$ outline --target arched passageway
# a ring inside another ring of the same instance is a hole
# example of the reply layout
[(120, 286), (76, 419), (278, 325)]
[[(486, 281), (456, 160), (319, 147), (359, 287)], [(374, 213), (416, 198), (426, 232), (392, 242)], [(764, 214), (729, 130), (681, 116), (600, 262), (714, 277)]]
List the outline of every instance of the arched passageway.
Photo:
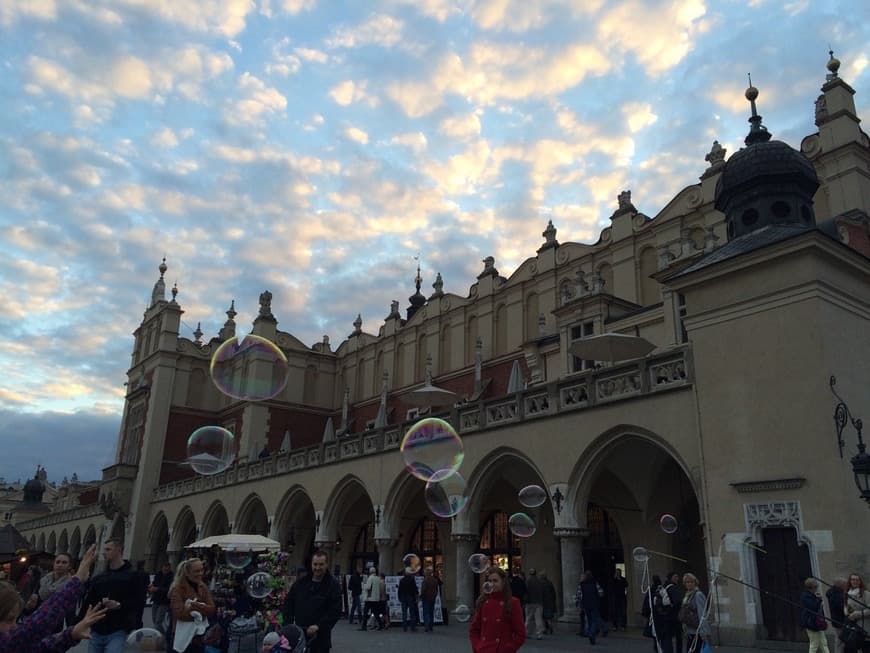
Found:
[(203, 539), (214, 536), (227, 534), (230, 533), (230, 525), (226, 509), (221, 501), (214, 501), (206, 512), (202, 525), (199, 538)]
[(255, 534), (268, 537), (270, 528), (267, 512), (262, 500), (255, 493), (246, 498), (239, 510), (235, 523), (235, 533)]
[(67, 531), (64, 529), (61, 533), (58, 539), (57, 549), (56, 553), (69, 553), (69, 540)]
[(73, 531), (69, 543), (69, 553), (74, 562), (78, 560), (81, 554), (81, 531), (79, 527), (76, 527)]
[[(355, 477), (349, 476), (341, 480), (334, 489), (326, 505), (321, 532), (327, 541), (334, 542), (336, 550), (333, 562), (341, 567), (342, 573), (351, 567), (352, 559), (355, 566), (359, 566), (361, 552), (348, 553), (346, 543), (352, 543), (355, 549), (362, 528), (375, 530), (381, 517), (379, 513), (376, 517), (371, 499), (363, 483)], [(368, 552), (369, 554), (378, 553), (378, 568), (386, 572), (393, 567), (392, 560), (392, 547), (384, 546)], [(374, 540), (372, 536), (367, 542)]]
[(197, 536), (197, 530), (195, 517), (191, 509), (186, 505), (176, 518), (172, 531), (168, 553), (173, 567), (184, 558), (184, 548), (195, 541)]
[(313, 551), (316, 531), (316, 516), (312, 501), (307, 493), (301, 487), (297, 486), (289, 489), (280, 501), (272, 531), (272, 537), (282, 543), (282, 549), (290, 555), (290, 569), (304, 566)]
[(146, 564), (149, 571), (155, 573), (161, 569), (162, 564), (169, 562), (169, 556), (168, 552), (169, 544), (169, 540), (168, 521), (164, 513), (160, 512), (153, 522), (149, 536), (149, 544)]
[(48, 553), (52, 554), (52, 555), (56, 553), (56, 536), (54, 532), (51, 532), (48, 538), (47, 542), (45, 546), (45, 551)]

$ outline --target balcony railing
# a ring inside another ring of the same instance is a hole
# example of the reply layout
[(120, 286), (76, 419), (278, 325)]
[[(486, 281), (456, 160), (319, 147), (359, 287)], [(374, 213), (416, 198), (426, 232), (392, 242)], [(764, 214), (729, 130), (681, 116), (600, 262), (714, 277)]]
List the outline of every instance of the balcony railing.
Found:
[(51, 513), (45, 516), (16, 523), (15, 526), (20, 531), (31, 530), (53, 525), (97, 516), (102, 514), (101, 506), (96, 505), (83, 506)]
[[(571, 375), (553, 383), (536, 385), (517, 393), (471, 404), (460, 405), (445, 413), (434, 415), (450, 421), (462, 436), (488, 429), (595, 407), (623, 400), (646, 396), (692, 384), (690, 350), (686, 344), (657, 355), (622, 364)], [(342, 437), (338, 440), (236, 465), (219, 474), (196, 477), (159, 486), (153, 490), (153, 501), (160, 501), (241, 483), (398, 449), (406, 432), (415, 422), (410, 421)]]

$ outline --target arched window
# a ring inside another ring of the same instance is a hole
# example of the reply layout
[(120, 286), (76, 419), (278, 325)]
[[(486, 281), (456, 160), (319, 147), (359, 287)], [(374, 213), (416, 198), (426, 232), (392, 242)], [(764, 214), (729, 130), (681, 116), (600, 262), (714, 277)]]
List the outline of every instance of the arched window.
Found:
[(478, 551), (487, 555), (492, 564), (506, 570), (522, 567), (520, 539), (511, 532), (508, 525), (509, 514), (497, 510), (483, 524), (480, 530), (480, 538)]
[(398, 343), (396, 350), (395, 373), (395, 380), (394, 387), (401, 387), (406, 383), (405, 366), (405, 359), (406, 357), (405, 352), (406, 346), (402, 343)]
[(409, 551), (418, 555), (422, 563), (423, 569), (431, 567), (438, 572), (443, 580), (444, 572), (442, 550), (437, 528), (437, 522), (429, 517), (424, 517), (418, 523), (410, 538)]
[(476, 350), (476, 342), (478, 335), (477, 317), (473, 316), (468, 316), (466, 324), (466, 337), (465, 341), (466, 349), (466, 364), (473, 364)]
[(303, 384), (303, 404), (310, 406), (316, 403), (317, 391), (318, 372), (316, 365), (308, 365), (305, 370)]
[(602, 263), (598, 268), (598, 273), (603, 284), (603, 292), (615, 296), (616, 294), (613, 284), (613, 273), (612, 266), (607, 263)]
[(645, 306), (651, 305), (661, 301), (661, 296), (659, 284), (656, 280), (650, 277), (657, 271), (657, 256), (654, 248), (650, 246), (643, 249), (640, 254), (639, 261), (639, 295), (640, 303)]
[(425, 335), (420, 335), (417, 341), (417, 350), (414, 382), (423, 380), (425, 373), (428, 353), (428, 348)]
[(442, 374), (452, 370), (451, 353), (451, 328), (449, 324), (444, 326), (441, 333), (440, 354), (440, 362), (439, 369)]

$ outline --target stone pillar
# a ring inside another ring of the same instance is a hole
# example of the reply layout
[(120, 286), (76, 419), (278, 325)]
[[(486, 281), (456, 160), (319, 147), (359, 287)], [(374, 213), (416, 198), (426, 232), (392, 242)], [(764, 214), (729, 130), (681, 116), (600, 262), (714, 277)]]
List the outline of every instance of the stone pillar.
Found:
[(563, 614), (560, 620), (570, 622), (579, 622), (578, 612), (574, 607), (574, 598), (580, 575), (583, 570), (582, 549), (582, 537), (588, 534), (588, 530), (577, 528), (558, 528), (554, 530), (554, 535), (559, 538), (561, 553), (561, 588), (563, 607)]
[(478, 535), (467, 533), (455, 533), (451, 535), (451, 539), (455, 544), (455, 602), (454, 607), (464, 605), (472, 609), (474, 601), (474, 575), (469, 568), (468, 559), (473, 554), (480, 539)]
[(391, 575), (396, 571), (393, 567), (393, 560), (395, 548), (397, 544), (397, 539), (393, 538), (376, 538), (375, 541), (378, 547), (379, 556), (378, 563), (378, 572), (387, 575)]

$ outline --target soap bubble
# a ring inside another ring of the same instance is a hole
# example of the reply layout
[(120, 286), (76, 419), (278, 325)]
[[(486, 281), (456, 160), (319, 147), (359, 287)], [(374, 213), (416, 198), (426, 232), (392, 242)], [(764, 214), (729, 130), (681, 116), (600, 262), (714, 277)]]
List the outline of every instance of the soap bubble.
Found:
[(246, 581), (246, 589), (249, 596), (256, 599), (262, 599), (271, 594), (273, 590), (272, 586), (273, 580), (272, 576), (268, 573), (264, 571), (260, 571), (249, 576)]
[(493, 590), (493, 584), (489, 581), (487, 581), (483, 583), (482, 588), (482, 593), (485, 594), (491, 594)]
[(667, 514), (663, 514), (660, 519), (660, 526), (663, 532), (667, 534), (671, 534), (675, 533), (678, 529), (678, 524), (677, 520), (673, 515)]
[(645, 563), (649, 561), (650, 555), (648, 551), (645, 547), (639, 546), (633, 549), (632, 554), (634, 561), (638, 563)]
[(401, 450), (408, 472), (426, 482), (437, 472), (447, 470), (447, 477), (458, 470), (464, 457), (463, 445), (461, 439), (451, 425), (445, 421), (437, 418), (427, 418), (419, 421), (407, 432), (401, 444)]
[(421, 562), (419, 557), (413, 553), (408, 553), (403, 558), (403, 564), (407, 573), (415, 574), (418, 573), (421, 566)]
[(489, 558), (484, 554), (480, 553), (476, 553), (469, 556), (468, 562), (471, 569), (475, 574), (481, 574), (489, 568)]
[(235, 444), (233, 434), (226, 429), (215, 426), (206, 426), (196, 430), (189, 436), (187, 444), (187, 462), (196, 473), (203, 475), (210, 475), (220, 473), (232, 465), (235, 458)]
[(142, 628), (132, 632), (127, 636), (123, 651), (131, 653), (143, 651), (166, 652), (166, 644), (164, 636), (157, 630), (153, 628)]
[(471, 617), (471, 613), (468, 607), (463, 604), (459, 604), (452, 613), (458, 622), (464, 623), (469, 621)]
[(212, 358), (210, 366), (210, 374), (217, 388), (227, 396), (237, 399), (253, 401), (269, 399), (279, 394), (287, 384), (289, 367), (286, 356), (277, 345), (263, 337), (249, 334), (237, 338), (231, 337), (218, 347)]
[(525, 507), (535, 508), (544, 504), (548, 497), (547, 493), (544, 489), (537, 485), (531, 485), (523, 488), (519, 491), (518, 495), (519, 503)]
[(514, 513), (509, 519), (508, 524), (511, 532), (518, 537), (524, 538), (531, 537), (536, 531), (536, 525), (532, 518), (524, 513)]
[(442, 518), (452, 517), (460, 513), (465, 507), (468, 501), (466, 493), (467, 487), (465, 480), (459, 473), (449, 469), (437, 471), (427, 482), (424, 491), (424, 498), (427, 505), (433, 514)]
[(234, 569), (244, 569), (252, 562), (252, 553), (249, 551), (229, 551), (225, 553), (225, 561), (228, 566)]

